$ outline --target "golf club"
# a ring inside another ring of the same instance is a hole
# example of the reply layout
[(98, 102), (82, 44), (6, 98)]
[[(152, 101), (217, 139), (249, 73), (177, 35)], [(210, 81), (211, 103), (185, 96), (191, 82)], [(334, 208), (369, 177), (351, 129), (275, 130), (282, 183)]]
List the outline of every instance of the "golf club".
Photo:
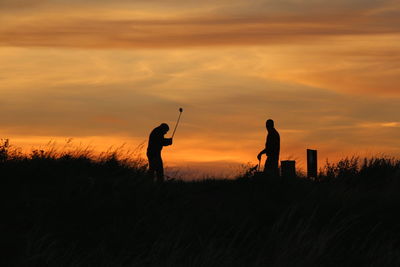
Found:
[(179, 116), (176, 124), (171, 138), (173, 138), (175, 133), (181, 117), (181, 115), (183, 111), (183, 109), (181, 108), (179, 108)]

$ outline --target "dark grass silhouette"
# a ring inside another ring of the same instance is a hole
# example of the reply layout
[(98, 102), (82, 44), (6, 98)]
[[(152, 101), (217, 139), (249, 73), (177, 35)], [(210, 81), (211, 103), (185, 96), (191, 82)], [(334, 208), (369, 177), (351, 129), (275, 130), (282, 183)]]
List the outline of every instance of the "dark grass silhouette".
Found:
[(160, 184), (153, 184), (146, 179), (146, 167), (144, 162), (134, 162), (118, 158), (114, 152), (95, 159), (82, 152), (57, 153), (53, 151), (33, 151), (29, 156), (11, 151), (6, 143), (0, 150), (0, 174), (2, 203), (1, 236), (1, 266), (400, 266), (400, 172), (400, 161), (391, 159), (377, 158), (362, 161), (356, 158), (345, 159), (336, 164), (327, 164), (325, 172), (317, 181), (300, 178), (288, 180), (274, 179), (252, 179), (250, 172), (235, 180), (171, 181)]

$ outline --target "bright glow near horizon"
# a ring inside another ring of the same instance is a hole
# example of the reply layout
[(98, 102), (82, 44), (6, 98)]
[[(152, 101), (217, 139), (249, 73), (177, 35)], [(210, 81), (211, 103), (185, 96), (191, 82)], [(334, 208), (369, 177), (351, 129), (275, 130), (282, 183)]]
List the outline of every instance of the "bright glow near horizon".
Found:
[(62, 141), (70, 138), (101, 150), (124, 143), (134, 147), (146, 140), (151, 129), (165, 121), (173, 127), (181, 105), (185, 110), (173, 146), (164, 149), (164, 158), (168, 166), (199, 166), (203, 163), (205, 172), (220, 170), (231, 163), (256, 163), (256, 154), (263, 148), (266, 133), (264, 126), (266, 118), (274, 119), (282, 141), (281, 159), (297, 159), (299, 166), (304, 166), (305, 148), (318, 149), (320, 163), (356, 154), (369, 156), (377, 154), (399, 157), (400, 153), (400, 5), (395, 1), (356, 0), (352, 1), (282, 1), (274, 0), (242, 1), (167, 1), (107, 1), (14, 1), (2, 0), (0, 4), (0, 87), (1, 137), (10, 139), (12, 144), (26, 148), (45, 144), (51, 140)]

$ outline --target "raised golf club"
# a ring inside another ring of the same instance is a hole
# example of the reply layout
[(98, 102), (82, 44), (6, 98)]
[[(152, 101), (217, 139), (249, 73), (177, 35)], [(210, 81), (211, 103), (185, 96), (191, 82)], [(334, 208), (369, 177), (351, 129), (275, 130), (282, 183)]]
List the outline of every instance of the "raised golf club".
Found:
[(181, 117), (181, 115), (183, 111), (183, 109), (181, 108), (179, 108), (179, 114), (178, 119), (176, 124), (171, 138), (173, 138), (175, 133)]

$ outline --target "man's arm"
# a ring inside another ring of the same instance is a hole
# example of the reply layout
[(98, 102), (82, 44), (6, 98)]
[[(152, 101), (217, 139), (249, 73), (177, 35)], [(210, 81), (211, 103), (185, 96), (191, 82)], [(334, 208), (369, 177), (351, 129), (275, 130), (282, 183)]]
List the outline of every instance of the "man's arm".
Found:
[(261, 160), (261, 156), (264, 154), (266, 154), (266, 149), (264, 149), (261, 151), (260, 152), (257, 156), (257, 159), (260, 160)]
[(163, 146), (167, 146), (172, 145), (172, 138), (163, 138), (163, 143), (162, 141)]

